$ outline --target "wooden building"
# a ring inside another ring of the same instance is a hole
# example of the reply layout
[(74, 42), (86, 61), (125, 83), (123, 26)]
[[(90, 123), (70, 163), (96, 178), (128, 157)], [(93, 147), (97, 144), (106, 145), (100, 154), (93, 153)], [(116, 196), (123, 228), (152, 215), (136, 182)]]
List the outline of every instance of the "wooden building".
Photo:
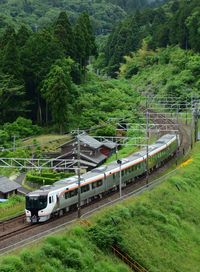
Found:
[[(112, 142), (108, 141), (100, 142), (94, 138), (85, 133), (78, 136), (80, 141), (80, 151), (81, 165), (86, 167), (89, 169), (95, 168), (104, 163), (107, 158), (108, 157), (114, 152), (116, 148), (116, 144)], [(61, 156), (59, 156), (59, 159), (68, 159), (73, 160), (77, 159), (77, 140), (74, 139), (60, 146), (61, 150)]]
[(0, 198), (2, 199), (6, 199), (13, 195), (17, 194), (17, 191), (21, 186), (17, 183), (13, 181), (10, 181), (7, 177), (3, 176), (0, 176)]

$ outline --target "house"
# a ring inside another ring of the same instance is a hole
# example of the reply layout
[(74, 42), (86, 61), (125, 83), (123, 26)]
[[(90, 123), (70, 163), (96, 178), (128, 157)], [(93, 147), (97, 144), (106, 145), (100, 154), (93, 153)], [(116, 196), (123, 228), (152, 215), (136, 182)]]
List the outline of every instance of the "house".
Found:
[[(80, 142), (80, 153), (81, 165), (87, 167), (88, 170), (97, 167), (103, 163), (104, 163), (107, 158), (107, 157), (111, 155), (113, 150), (115, 150), (116, 146), (116, 144), (112, 142), (106, 140), (103, 142), (101, 142), (97, 140), (91, 136), (85, 133), (82, 134), (77, 136)], [(74, 139), (60, 146), (61, 152), (61, 156), (60, 154), (59, 159), (65, 159), (76, 160), (77, 158), (77, 141), (78, 140)]]
[(115, 151), (116, 153), (117, 144), (111, 141), (105, 140), (102, 143), (101, 141), (101, 145), (100, 152), (108, 157), (112, 155)]
[(0, 198), (2, 199), (6, 199), (13, 195), (17, 194), (17, 191), (21, 186), (17, 183), (13, 181), (10, 181), (7, 177), (3, 176), (0, 176)]

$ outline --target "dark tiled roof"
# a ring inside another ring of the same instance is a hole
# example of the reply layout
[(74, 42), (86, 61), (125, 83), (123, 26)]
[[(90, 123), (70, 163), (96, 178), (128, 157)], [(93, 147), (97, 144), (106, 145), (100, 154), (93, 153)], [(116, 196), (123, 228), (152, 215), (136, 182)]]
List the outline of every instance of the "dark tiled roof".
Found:
[[(84, 133), (77, 136), (79, 139), (81, 143), (81, 145), (85, 144), (93, 149), (97, 149), (103, 146), (105, 146), (111, 149), (115, 148), (117, 144), (111, 141), (105, 140), (102, 142), (101, 142), (97, 140), (93, 137), (85, 133)], [(58, 147), (60, 148), (65, 146), (69, 144), (72, 144), (76, 142), (76, 140), (71, 140), (65, 143)]]
[[(91, 166), (95, 166), (94, 167), (98, 164), (104, 161), (107, 157), (99, 152), (95, 155), (97, 156), (91, 156), (88, 154), (86, 154), (82, 152), (80, 154), (81, 158), (84, 158), (82, 159), (87, 160), (91, 162)], [(70, 157), (71, 155), (71, 159), (73, 162), (73, 159), (77, 159), (77, 154), (73, 154), (72, 152), (67, 152), (69, 153), (62, 154), (60, 157), (59, 155), (59, 159), (65, 159), (66, 157)], [(86, 165), (87, 164), (85, 160)]]
[(15, 190), (21, 187), (19, 184), (13, 181), (10, 181), (7, 177), (3, 176), (0, 176), (0, 192), (5, 193), (7, 193)]
[(96, 156), (89, 156), (84, 153), (81, 153), (81, 155), (82, 157), (91, 161), (96, 164), (98, 164), (104, 161), (107, 157), (99, 152)]
[(102, 146), (104, 146), (110, 149), (112, 149), (116, 148), (117, 144), (111, 141), (106, 140), (102, 142)]
[(102, 146), (101, 142), (100, 142), (92, 137), (86, 134), (82, 134), (78, 136), (78, 137), (81, 142), (82, 143), (83, 143), (95, 149), (97, 149)]

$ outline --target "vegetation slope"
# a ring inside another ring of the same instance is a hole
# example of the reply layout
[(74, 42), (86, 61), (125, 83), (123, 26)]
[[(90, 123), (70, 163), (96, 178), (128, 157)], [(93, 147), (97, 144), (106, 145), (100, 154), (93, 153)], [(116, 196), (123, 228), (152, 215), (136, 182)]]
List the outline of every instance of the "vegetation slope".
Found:
[(112, 29), (114, 23), (119, 22), (123, 18), (130, 12), (133, 12), (137, 9), (141, 9), (146, 7), (153, 2), (160, 3), (160, 0), (156, 1), (142, 0), (127, 0), (123, 1), (117, 0), (111, 0), (107, 1), (103, 0), (91, 0), (93, 1), (85, 0), (84, 1), (78, 0), (70, 0), (72, 1), (64, 0), (45, 0), (41, 1), (37, 0), (0, 0), (0, 30), (9, 24), (17, 26), (23, 23), (29, 25), (34, 31), (42, 27), (45, 27), (58, 17), (59, 12), (64, 10), (67, 11), (71, 21), (73, 21), (83, 12), (87, 12), (91, 17), (94, 28), (97, 34), (106, 33)]
[(191, 160), (178, 167), (176, 174), (167, 178), (164, 183), (140, 196), (133, 197), (119, 204), (105, 210), (90, 218), (91, 227), (76, 226), (58, 236), (48, 238), (48, 239), (33, 251), (28, 248), (24, 250), (16, 256), (5, 257), (1, 259), (0, 271), (38, 271), (125, 271), (130, 271), (126, 267), (118, 263), (113, 257), (111, 251), (111, 245), (118, 244), (122, 250), (127, 253), (150, 271), (155, 272), (165, 271), (166, 272), (198, 272), (200, 265), (199, 255), (200, 247), (200, 202), (199, 198), (200, 190), (200, 144), (198, 143), (193, 150)]

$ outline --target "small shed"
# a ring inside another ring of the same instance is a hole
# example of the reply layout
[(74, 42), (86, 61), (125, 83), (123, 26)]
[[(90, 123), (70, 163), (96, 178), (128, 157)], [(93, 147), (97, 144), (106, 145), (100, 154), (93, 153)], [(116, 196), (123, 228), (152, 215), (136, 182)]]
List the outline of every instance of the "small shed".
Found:
[(2, 199), (6, 199), (13, 195), (17, 194), (17, 191), (21, 186), (17, 183), (13, 181), (10, 181), (7, 177), (3, 176), (0, 176), (0, 198)]

